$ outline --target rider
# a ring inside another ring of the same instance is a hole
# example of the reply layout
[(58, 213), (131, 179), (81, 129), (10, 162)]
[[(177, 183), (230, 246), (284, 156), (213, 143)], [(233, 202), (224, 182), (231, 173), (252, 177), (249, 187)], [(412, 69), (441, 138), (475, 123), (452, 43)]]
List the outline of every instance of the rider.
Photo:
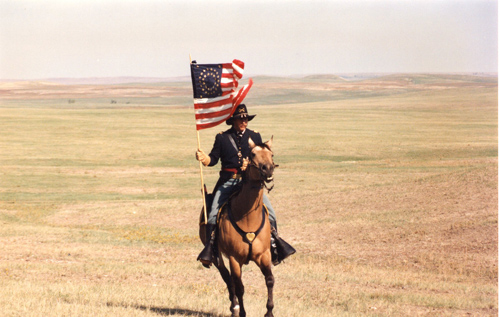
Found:
[[(219, 179), (214, 190), (214, 199), (211, 207), (207, 205), (208, 213), (208, 218), (206, 231), (207, 235), (206, 243), (205, 247), (198, 257), (198, 258), (207, 268), (213, 257), (213, 247), (215, 234), (217, 213), (219, 209), (227, 200), (235, 188), (242, 181), (242, 166), (246, 167), (248, 162), (245, 158), (249, 157), (251, 151), (248, 142), (250, 137), (255, 144), (263, 143), (260, 134), (256, 131), (247, 129), (248, 122), (253, 119), (256, 115), (249, 115), (245, 104), (239, 104), (235, 110), (233, 116), (226, 121), (226, 124), (233, 126), (229, 129), (216, 135), (214, 145), (209, 155), (199, 149), (196, 153), (197, 160), (202, 162), (204, 166), (213, 166), (217, 164), (220, 158), (222, 167)], [(272, 260), (274, 265), (278, 264), (287, 257), (295, 252), (295, 249), (279, 237), (277, 232), (276, 217), (275, 212), (266, 194), (263, 197), (263, 202), (269, 212), (269, 219), (271, 226), (271, 244)]]

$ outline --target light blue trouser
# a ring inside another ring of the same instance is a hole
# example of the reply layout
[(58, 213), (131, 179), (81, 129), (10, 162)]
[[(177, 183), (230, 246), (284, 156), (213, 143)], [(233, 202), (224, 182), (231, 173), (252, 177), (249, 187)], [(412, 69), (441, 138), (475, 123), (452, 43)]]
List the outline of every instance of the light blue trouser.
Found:
[[(214, 195), (214, 199), (208, 215), (207, 214), (208, 220), (208, 224), (215, 225), (218, 211), (222, 204), (227, 201), (232, 192), (233, 188), (241, 182), (241, 179), (229, 179), (218, 187)], [(270, 221), (276, 223), (276, 217), (275, 212), (266, 194), (264, 194), (263, 201), (264, 204), (267, 208), (269, 212), (269, 217)]]

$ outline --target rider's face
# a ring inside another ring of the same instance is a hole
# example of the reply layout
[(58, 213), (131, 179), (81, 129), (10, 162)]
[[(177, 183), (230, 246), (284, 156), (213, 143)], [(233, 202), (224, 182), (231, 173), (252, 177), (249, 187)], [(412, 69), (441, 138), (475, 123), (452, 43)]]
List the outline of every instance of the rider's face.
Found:
[(248, 124), (248, 118), (234, 118), (233, 121), (233, 125), (234, 129), (238, 132), (241, 132), (245, 130)]

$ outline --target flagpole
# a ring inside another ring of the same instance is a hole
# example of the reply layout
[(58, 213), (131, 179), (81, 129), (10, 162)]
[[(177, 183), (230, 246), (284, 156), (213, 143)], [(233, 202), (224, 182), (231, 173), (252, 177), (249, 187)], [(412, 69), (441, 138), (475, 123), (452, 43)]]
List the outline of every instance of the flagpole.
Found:
[[(200, 171), (201, 189), (202, 193), (203, 205), (204, 214), (205, 226), (207, 223), (207, 209), (205, 195), (204, 183), (203, 174), (203, 165), (201, 161), (199, 163), (200, 167)], [(200, 138), (199, 131), (197, 130), (198, 150), (201, 150), (200, 142)]]
[[(205, 195), (204, 183), (203, 174), (203, 165), (201, 161), (199, 161), (200, 171), (201, 188), (203, 204), (204, 218), (204, 222), (206, 226), (207, 224), (207, 209)], [(200, 136), (199, 131), (200, 130), (196, 129), (197, 135), (198, 151), (201, 151)], [(191, 54), (189, 54), (190, 62), (192, 65), (192, 61)]]

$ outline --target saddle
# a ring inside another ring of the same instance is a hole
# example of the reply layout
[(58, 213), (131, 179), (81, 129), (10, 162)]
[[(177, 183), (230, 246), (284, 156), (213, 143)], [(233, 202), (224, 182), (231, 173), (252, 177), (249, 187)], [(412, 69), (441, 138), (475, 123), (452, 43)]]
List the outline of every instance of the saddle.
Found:
[[(219, 180), (215, 186), (212, 193), (208, 193), (207, 190), (206, 185), (204, 185), (205, 199), (205, 204), (207, 208), (207, 216), (208, 214), (209, 209), (210, 211), (214, 198), (214, 194), (217, 190), (217, 188), (222, 184), (221, 179), (219, 179)], [(232, 196), (239, 192), (241, 189), (241, 183), (233, 188), (232, 192), (227, 201), (223, 203), (221, 207), (219, 208), (217, 216), (217, 226), (219, 223), (219, 215), (223, 206), (230, 200)], [(203, 208), (202, 208), (200, 216), (200, 223), (199, 221), (200, 226), (205, 224)]]

